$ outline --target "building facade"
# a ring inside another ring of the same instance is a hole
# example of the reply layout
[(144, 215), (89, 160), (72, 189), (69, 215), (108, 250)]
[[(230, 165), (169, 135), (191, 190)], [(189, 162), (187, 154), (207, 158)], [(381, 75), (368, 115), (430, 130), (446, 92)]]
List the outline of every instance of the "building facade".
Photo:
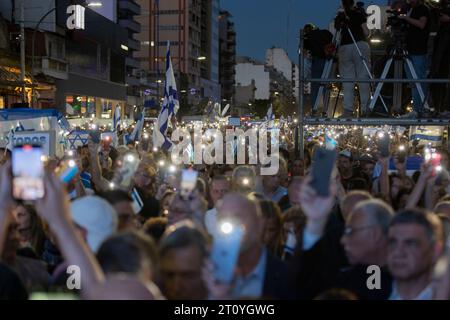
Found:
[[(24, 8), (26, 51), (26, 66), (27, 76), (33, 84), (33, 89), (28, 95), (28, 104), (34, 108), (57, 108), (68, 116), (76, 118), (85, 117), (111, 118), (115, 107), (121, 105), (124, 116), (130, 114), (130, 110), (127, 106), (126, 60), (129, 55), (128, 49), (129, 35), (127, 30), (114, 21), (114, 12), (117, 12), (117, 2), (109, 1), (104, 4), (112, 4), (111, 16), (106, 17), (107, 13), (101, 14), (88, 7), (86, 1), (60, 0), (44, 0), (36, 1), (26, 0), (18, 1), (1, 1), (0, 11), (10, 25), (11, 53), (17, 52), (17, 46), (18, 21), (20, 21), (20, 7)], [(67, 29), (67, 7), (74, 4), (81, 4), (85, 6), (84, 29), (72, 30)], [(48, 12), (47, 18), (43, 19), (39, 29), (35, 31), (36, 23)], [(33, 35), (35, 40), (33, 45)]]
[(149, 86), (148, 92), (153, 99), (161, 99), (165, 72), (165, 61), (168, 41), (170, 41), (172, 63), (180, 94), (180, 100), (192, 104), (199, 103), (201, 99), (210, 99), (216, 101), (220, 100), (220, 87), (218, 82), (219, 70), (218, 28), (219, 23), (218, 16), (219, 9), (217, 0), (137, 0), (141, 7), (141, 15), (137, 18), (143, 29), (137, 36), (142, 48), (134, 55), (140, 62), (143, 73), (143, 83)]
[(236, 48), (236, 33), (234, 29), (234, 24), (231, 20), (232, 16), (228, 11), (221, 11), (219, 18), (219, 44), (220, 48), (219, 59), (219, 81), (221, 85), (221, 95), (223, 103), (227, 103), (229, 102), (234, 103), (235, 86)]
[(297, 103), (299, 95), (299, 69), (297, 65), (291, 60), (285, 50), (281, 48), (271, 48), (266, 50), (266, 65), (274, 68), (278, 71), (281, 72), (286, 79), (291, 82), (292, 91), (291, 93), (294, 98), (295, 96), (295, 101), (290, 101)]
[[(236, 91), (235, 104), (237, 108), (245, 108), (252, 105), (257, 100), (267, 100), (268, 102), (281, 104), (278, 111), (290, 112), (295, 105), (295, 98), (293, 94), (293, 90), (292, 81), (285, 76), (283, 72), (270, 65), (255, 60), (248, 57), (236, 57), (236, 76), (235, 74)], [(284, 71), (288, 72), (289, 68)]]

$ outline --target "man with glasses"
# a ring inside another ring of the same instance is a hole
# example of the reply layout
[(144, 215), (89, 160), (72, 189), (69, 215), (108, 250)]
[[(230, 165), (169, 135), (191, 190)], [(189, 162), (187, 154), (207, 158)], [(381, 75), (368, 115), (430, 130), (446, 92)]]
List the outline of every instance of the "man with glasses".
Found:
[[(387, 299), (390, 293), (391, 283), (390, 277), (383, 267), (386, 265), (387, 233), (393, 210), (386, 204), (379, 200), (372, 199), (359, 202), (352, 211), (346, 221), (345, 229), (333, 228), (326, 228), (328, 221), (337, 212), (332, 208), (336, 205), (335, 194), (335, 181), (330, 188), (330, 195), (326, 197), (318, 196), (309, 184), (311, 177), (305, 178), (300, 193), (300, 199), (301, 207), (307, 217), (307, 223), (303, 234), (302, 249), (297, 251), (293, 264), (294, 275), (299, 295), (301, 299), (310, 299), (331, 288), (344, 288), (353, 292), (361, 299)], [(381, 290), (370, 290), (367, 285), (367, 281), (370, 276), (367, 272), (367, 266), (374, 265), (380, 267), (381, 275)]]
[[(387, 249), (387, 237), (389, 225), (394, 213), (391, 207), (381, 200), (375, 199), (361, 201), (353, 210), (348, 218), (344, 232), (341, 241), (346, 256), (351, 267), (341, 271), (337, 280), (337, 286), (343, 288), (349, 289), (358, 295), (360, 299), (387, 299), (391, 289), (391, 277), (386, 269)], [(367, 272), (369, 266), (376, 266), (380, 268), (380, 288), (377, 290), (370, 289), (367, 284), (367, 280), (369, 276)]]
[(415, 209), (401, 211), (394, 217), (389, 228), (388, 241), (388, 252), (387, 259), (388, 267), (394, 279), (390, 300), (430, 300), (434, 298), (435, 290), (433, 286), (432, 279), (434, 267), (442, 252), (444, 245), (443, 229), (442, 224), (437, 216), (422, 210)]

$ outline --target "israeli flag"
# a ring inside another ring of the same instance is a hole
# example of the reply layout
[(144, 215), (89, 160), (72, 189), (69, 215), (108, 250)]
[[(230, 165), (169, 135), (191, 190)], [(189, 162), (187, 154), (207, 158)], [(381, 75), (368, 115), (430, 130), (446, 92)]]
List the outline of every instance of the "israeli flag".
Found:
[(272, 128), (274, 125), (275, 115), (273, 113), (273, 107), (271, 103), (270, 106), (265, 117), (265, 127), (270, 128)]
[(128, 141), (140, 141), (144, 123), (144, 113), (143, 110), (138, 120), (135, 125), (134, 129), (130, 136), (128, 137)]
[(118, 132), (120, 128), (121, 116), (121, 107), (118, 105), (117, 105), (114, 112), (113, 121), (113, 145), (117, 147), (118, 145)]
[(172, 142), (167, 136), (167, 132), (169, 124), (170, 119), (175, 116), (179, 108), (179, 103), (175, 79), (172, 65), (170, 55), (170, 42), (168, 41), (167, 45), (166, 68), (166, 75), (164, 91), (164, 99), (160, 113), (158, 117), (155, 129), (153, 132), (153, 143), (154, 147), (163, 148), (161, 149), (169, 150), (172, 146)]
[(266, 117), (266, 121), (271, 121), (275, 119), (275, 115), (273, 113), (273, 107), (271, 103), (270, 106), (267, 112)]

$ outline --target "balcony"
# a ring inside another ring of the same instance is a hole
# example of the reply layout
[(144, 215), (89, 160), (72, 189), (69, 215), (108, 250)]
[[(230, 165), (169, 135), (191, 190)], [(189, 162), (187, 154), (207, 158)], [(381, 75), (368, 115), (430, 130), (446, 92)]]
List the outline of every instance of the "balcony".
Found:
[(126, 76), (125, 81), (126, 85), (131, 86), (138, 86), (140, 85), (140, 81), (137, 77), (131, 76)]
[(140, 68), (140, 62), (136, 59), (130, 57), (126, 57), (125, 63), (126, 61), (126, 66), (129, 66), (137, 69)]
[(129, 49), (135, 50), (136, 51), (140, 50), (140, 42), (134, 39), (130, 38), (128, 40), (128, 45)]
[(119, 25), (123, 27), (136, 33), (142, 32), (141, 31), (141, 25), (137, 22), (131, 19), (120, 19), (119, 21)]
[(133, 14), (138, 15), (141, 13), (141, 7), (133, 1), (129, 0), (119, 0), (119, 9), (128, 11), (129, 12)]
[(68, 62), (64, 60), (54, 58), (50, 57), (42, 57), (42, 62), (40, 66), (37, 67), (41, 67), (42, 71), (44, 74), (58, 79), (67, 80), (68, 78)]

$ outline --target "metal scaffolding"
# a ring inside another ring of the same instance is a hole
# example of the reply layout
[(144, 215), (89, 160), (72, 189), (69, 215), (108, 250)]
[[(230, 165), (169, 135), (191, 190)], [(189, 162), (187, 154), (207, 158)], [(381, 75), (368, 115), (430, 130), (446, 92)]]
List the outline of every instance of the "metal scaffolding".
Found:
[(436, 83), (445, 84), (450, 83), (450, 79), (368, 79), (348, 78), (344, 79), (340, 78), (331, 78), (327, 79), (315, 78), (305, 78), (305, 69), (303, 52), (304, 50), (304, 36), (303, 29), (300, 29), (299, 58), (299, 101), (298, 112), (299, 116), (296, 137), (296, 144), (295, 146), (296, 154), (299, 154), (302, 160), (304, 157), (304, 148), (305, 144), (304, 135), (304, 129), (305, 125), (338, 125), (361, 126), (379, 126), (383, 125), (402, 126), (442, 126), (450, 128), (450, 119), (418, 119), (396, 118), (351, 118), (347, 119), (337, 118), (310, 118), (305, 116), (305, 110), (304, 87), (306, 83), (318, 82), (323, 83), (344, 83), (348, 82), (357, 83), (395, 83), (399, 84), (406, 83)]

